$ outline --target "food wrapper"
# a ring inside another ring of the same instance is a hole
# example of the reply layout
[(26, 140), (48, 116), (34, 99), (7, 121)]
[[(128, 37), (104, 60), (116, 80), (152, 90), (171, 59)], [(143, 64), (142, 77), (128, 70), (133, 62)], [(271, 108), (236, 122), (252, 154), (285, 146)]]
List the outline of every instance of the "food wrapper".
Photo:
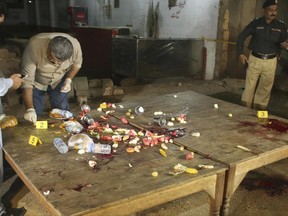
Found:
[(18, 123), (18, 121), (16, 117), (11, 115), (9, 116), (7, 116), (4, 114), (0, 116), (0, 128), (3, 129), (16, 126)]

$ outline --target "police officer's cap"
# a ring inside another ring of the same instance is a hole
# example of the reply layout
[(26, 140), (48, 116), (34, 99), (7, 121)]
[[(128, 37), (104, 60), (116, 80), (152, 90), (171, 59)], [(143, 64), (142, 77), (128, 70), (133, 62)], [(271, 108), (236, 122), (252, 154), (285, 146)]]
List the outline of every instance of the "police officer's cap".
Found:
[(266, 8), (272, 5), (278, 5), (278, 1), (276, 0), (264, 0), (264, 2), (262, 8)]

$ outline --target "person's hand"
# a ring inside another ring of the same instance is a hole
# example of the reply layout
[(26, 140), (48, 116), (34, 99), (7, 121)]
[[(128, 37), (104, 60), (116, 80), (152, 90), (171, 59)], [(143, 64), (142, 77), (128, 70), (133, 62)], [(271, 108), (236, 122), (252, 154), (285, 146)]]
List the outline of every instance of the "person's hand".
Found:
[(1, 15), (0, 16), (0, 23), (3, 23), (5, 19), (5, 15), (3, 14)]
[(37, 120), (37, 115), (34, 108), (30, 108), (28, 109), (27, 109), (25, 114), (24, 115), (24, 119), (35, 124)]
[(61, 89), (61, 92), (66, 93), (68, 93), (71, 89), (71, 84), (72, 80), (70, 78), (66, 78), (63, 85)]
[(23, 81), (23, 79), (21, 79), (21, 75), (19, 74), (14, 74), (10, 77), (13, 81), (12, 89), (13, 88), (14, 89), (18, 89), (21, 85), (21, 84)]
[(244, 65), (248, 63), (248, 61), (247, 57), (243, 54), (241, 54), (239, 58), (240, 58), (240, 62)]
[(287, 50), (288, 48), (288, 42), (286, 41), (284, 42), (282, 42), (281, 45), (282, 48)]

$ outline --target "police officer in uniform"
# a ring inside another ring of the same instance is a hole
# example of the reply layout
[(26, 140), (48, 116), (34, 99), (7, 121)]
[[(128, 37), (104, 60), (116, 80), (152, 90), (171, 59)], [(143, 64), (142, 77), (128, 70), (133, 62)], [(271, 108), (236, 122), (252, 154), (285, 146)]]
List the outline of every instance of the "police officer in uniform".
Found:
[[(288, 49), (287, 36), (287, 30), (284, 23), (276, 19), (278, 10), (278, 4), (277, 0), (264, 0), (263, 6), (264, 16), (260, 18), (256, 18), (248, 24), (238, 37), (237, 46), (240, 57), (241, 64), (248, 65), (244, 92), (243, 92), (241, 101), (244, 106), (259, 110), (266, 110), (269, 102), (275, 74), (277, 62), (277, 57), (281, 49)], [(252, 36), (248, 47), (251, 51), (248, 59), (243, 53), (244, 42), (248, 36)]]

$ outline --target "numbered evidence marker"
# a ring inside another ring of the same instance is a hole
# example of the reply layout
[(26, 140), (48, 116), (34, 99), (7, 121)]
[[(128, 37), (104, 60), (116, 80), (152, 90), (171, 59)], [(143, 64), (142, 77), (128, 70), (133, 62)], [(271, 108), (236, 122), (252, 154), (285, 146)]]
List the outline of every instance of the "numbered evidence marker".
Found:
[(36, 129), (47, 129), (48, 127), (48, 122), (46, 121), (36, 121)]
[(30, 134), (29, 143), (30, 144), (34, 146), (37, 146), (38, 142), (40, 144), (42, 144), (42, 142), (38, 137), (31, 135)]
[(268, 111), (258, 111), (257, 114), (258, 118), (263, 118), (267, 119), (268, 117)]

